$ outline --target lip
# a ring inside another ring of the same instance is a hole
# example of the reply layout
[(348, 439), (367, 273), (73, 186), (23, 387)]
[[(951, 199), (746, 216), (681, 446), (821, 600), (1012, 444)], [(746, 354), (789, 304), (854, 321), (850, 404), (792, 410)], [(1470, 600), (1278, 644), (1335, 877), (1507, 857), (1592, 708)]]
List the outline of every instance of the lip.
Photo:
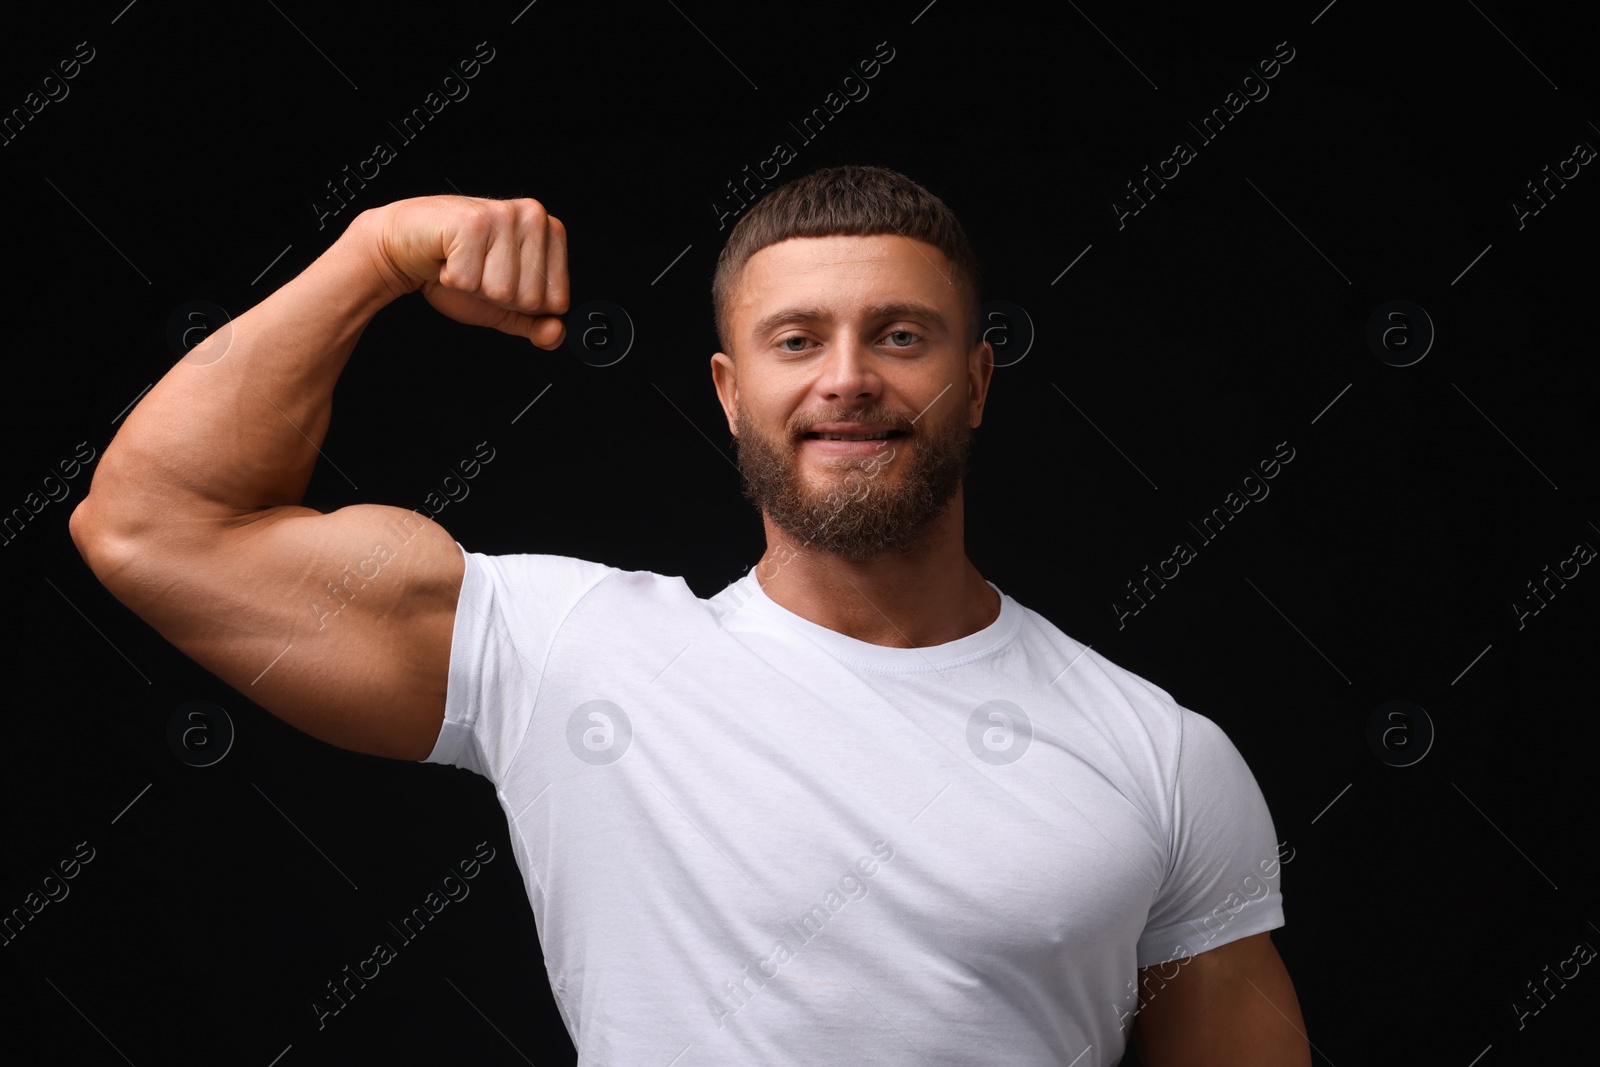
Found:
[(901, 427), (887, 424), (873, 424), (857, 422), (816, 423), (807, 433), (840, 433), (856, 435), (861, 434), (873, 434), (897, 430)]
[(887, 454), (885, 446), (892, 446), (895, 441), (902, 440), (906, 435), (899, 427), (885, 424), (850, 422), (817, 423), (806, 433), (838, 433), (856, 435), (900, 431), (894, 436), (888, 438), (860, 441), (826, 440), (808, 436), (802, 438), (802, 444), (817, 452), (828, 455), (855, 456), (873, 456)]
[[(858, 441), (825, 440), (814, 438), (805, 438), (801, 443), (809, 448), (827, 454), (852, 455), (874, 455), (886, 452), (898, 438)], [(844, 432), (842, 431), (824, 431), (828, 432)]]

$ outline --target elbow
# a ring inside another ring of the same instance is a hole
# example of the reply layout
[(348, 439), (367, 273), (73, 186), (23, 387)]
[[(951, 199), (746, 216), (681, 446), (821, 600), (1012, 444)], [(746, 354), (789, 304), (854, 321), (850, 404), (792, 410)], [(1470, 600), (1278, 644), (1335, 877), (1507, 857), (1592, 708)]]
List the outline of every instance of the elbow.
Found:
[(126, 540), (111, 533), (103, 522), (96, 518), (93, 493), (79, 501), (70, 514), (68, 521), (68, 532), (78, 552), (95, 577), (105, 584), (120, 568), (119, 559), (127, 558)]
[(69, 535), (81, 557), (93, 568), (91, 554), (95, 539), (92, 529), (90, 498), (86, 497), (77, 503), (69, 515), (68, 526)]

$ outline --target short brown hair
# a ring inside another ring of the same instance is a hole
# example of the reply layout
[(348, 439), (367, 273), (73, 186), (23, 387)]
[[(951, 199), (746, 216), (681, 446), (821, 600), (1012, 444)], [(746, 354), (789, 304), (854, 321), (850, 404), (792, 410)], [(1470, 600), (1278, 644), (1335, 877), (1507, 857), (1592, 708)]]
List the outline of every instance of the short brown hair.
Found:
[(729, 307), (737, 280), (748, 260), (761, 249), (790, 238), (895, 234), (928, 243), (943, 252), (954, 270), (951, 282), (962, 290), (968, 308), (973, 342), (978, 338), (981, 268), (959, 221), (943, 201), (903, 174), (884, 167), (849, 165), (821, 169), (784, 184), (760, 199), (734, 226), (718, 260), (712, 286), (713, 308), (721, 350), (732, 354)]

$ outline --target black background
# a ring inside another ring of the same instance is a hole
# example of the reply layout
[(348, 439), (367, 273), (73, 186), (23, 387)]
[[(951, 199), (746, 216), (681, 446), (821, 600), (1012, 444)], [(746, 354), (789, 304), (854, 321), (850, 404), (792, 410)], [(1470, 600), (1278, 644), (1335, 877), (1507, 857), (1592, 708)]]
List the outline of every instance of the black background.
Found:
[[(1600, 189), (1589, 165), (1520, 223), (1512, 201), (1582, 140), (1598, 146), (1593, 22), (1554, 5), (1313, 3), (1244, 8), (1066, 5), (1051, 13), (950, 0), (884, 5), (573, 4), (319, 7), (292, 0), (229, 7), (117, 2), (8, 14), (0, 104), (9, 113), (85, 40), (95, 56), (0, 152), (8, 241), (7, 412), (0, 508), (22, 507), (81, 442), (102, 453), (131, 402), (173, 364), (172, 315), (193, 300), (240, 314), (311, 262), (359, 209), (440, 192), (537, 197), (568, 226), (575, 303), (602, 298), (626, 309), (636, 334), (625, 358), (607, 368), (447, 321), (414, 296), (378, 316), (343, 376), (308, 506), (420, 503), (484, 439), (497, 458), (437, 520), (474, 552), (554, 552), (681, 576), (703, 597), (741, 575), (763, 550), (710, 382), (709, 275), (725, 235), (712, 202), (783, 138), (799, 153), (782, 177), (845, 161), (901, 168), (952, 204), (986, 264), (986, 295), (1025, 308), (1036, 334), (1022, 358), (997, 370), (968, 485), (968, 551), (986, 579), (1223, 726), (1251, 764), (1293, 858), (1284, 871), (1287, 925), (1273, 936), (1295, 982), (1318, 1063), (1545, 1063), (1582, 1051), (1600, 983), (1587, 966), (1519, 1028), (1514, 999), (1583, 941), (1600, 946), (1594, 838), (1593, 566), (1520, 621), (1512, 600), (1600, 531), (1596, 489), (1593, 237)], [(2, 949), (4, 1048), (28, 1064), (572, 1062), (492, 786), (461, 771), (354, 755), (297, 733), (196, 666), (104, 591), (76, 553), (65, 527), (88, 473), (0, 545), (11, 625), (0, 905), (8, 914), (85, 840), (95, 858)], [(471, 891), (320, 1031), (308, 1002), (483, 840), (497, 850)], [(1140, 612), (1119, 619), (1111, 603), (1282, 441), (1296, 450), (1264, 500), (1250, 505)], [(1285, 40), (1295, 57), (1196, 159), (1120, 228), (1110, 202)], [(323, 229), (312, 205), (413, 107), (484, 40), (496, 58)], [(237, 735), (220, 763), (191, 767), (167, 742), (174, 709), (197, 698), (222, 706)], [(1438, 334), (1419, 363), (1368, 345), (1369, 316), (1393, 299), (1424, 308)], [(787, 129), (886, 40), (895, 56), (809, 145)], [(1419, 717), (1399, 721), (1383, 760), (1367, 739), (1374, 710), (1394, 699), (1426, 709), (1432, 744)]]

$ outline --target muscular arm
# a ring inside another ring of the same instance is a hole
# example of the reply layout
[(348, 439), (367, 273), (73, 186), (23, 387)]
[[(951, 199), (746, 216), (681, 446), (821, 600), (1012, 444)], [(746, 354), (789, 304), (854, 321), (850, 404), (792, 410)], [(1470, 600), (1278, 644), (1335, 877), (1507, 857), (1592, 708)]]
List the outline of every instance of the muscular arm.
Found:
[(1143, 968), (1140, 972), (1141, 1009), (1136, 1016), (1131, 1040), (1145, 1067), (1311, 1067), (1310, 1048), (1294, 987), (1268, 932), (1262, 932), (1160, 967)]
[(378, 755), (420, 759), (430, 751), (442, 720), (451, 631), (463, 562), (453, 539), (424, 515), (381, 505), (357, 504), (325, 515), (300, 505), (328, 425), (334, 386), (367, 323), (387, 302), (419, 288), (438, 309), (462, 322), (493, 326), (550, 348), (560, 342), (566, 298), (564, 231), (537, 203), (430, 196), (363, 212), (327, 252), (303, 273), (199, 346), (171, 369), (141, 401), (108, 447), (68, 528), (90, 568), (114, 595), (175, 645), (255, 702), (304, 731), (331, 743)]

